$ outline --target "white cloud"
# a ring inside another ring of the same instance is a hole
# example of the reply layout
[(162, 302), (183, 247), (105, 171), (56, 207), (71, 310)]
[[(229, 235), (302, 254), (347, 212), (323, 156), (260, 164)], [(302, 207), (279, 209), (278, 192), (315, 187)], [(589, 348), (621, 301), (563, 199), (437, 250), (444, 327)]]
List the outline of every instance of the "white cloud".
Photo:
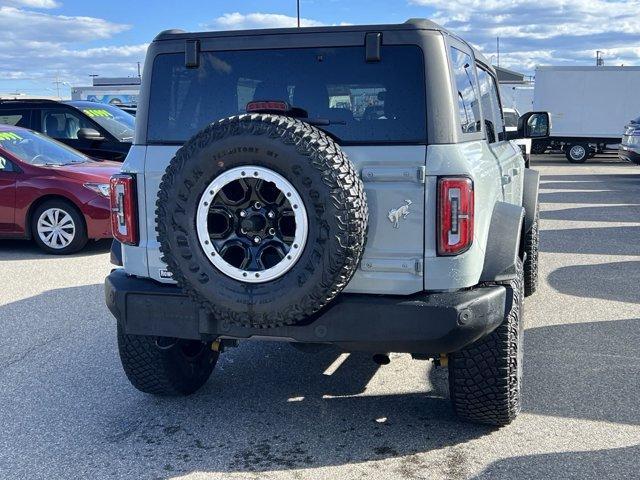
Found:
[(595, 50), (605, 51), (605, 61), (607, 65), (640, 64), (640, 54), (637, 47), (640, 42), (640, 21), (637, 16), (640, 9), (640, 0), (539, 0), (535, 2), (524, 0), (409, 0), (410, 4), (432, 7), (436, 12), (431, 18), (481, 48), (488, 56), (496, 53), (496, 37), (500, 36), (501, 64), (510, 68), (532, 71), (537, 64), (568, 64), (572, 63), (595, 64)]
[(116, 34), (129, 29), (129, 25), (112, 23), (103, 19), (91, 17), (55, 15), (10, 7), (0, 6), (0, 30), (5, 38), (19, 39), (39, 41), (56, 41), (60, 42), (83, 41), (108, 38)]
[[(281, 14), (265, 13), (255, 12), (257, 13), (242, 14), (238, 12), (224, 14), (216, 19), (210, 24), (205, 26), (219, 30), (234, 30), (251, 29), (274, 28), (285, 28), (297, 26), (297, 18)], [(311, 19), (301, 18), (301, 26), (306, 27), (323, 25), (319, 22)]]
[(56, 8), (60, 6), (60, 3), (54, 0), (0, 0), (0, 5), (11, 5), (15, 6), (32, 8), (47, 9)]
[(83, 48), (87, 43), (97, 40), (108, 40), (120, 33), (129, 29), (130, 25), (115, 23), (96, 17), (58, 15), (34, 11), (24, 8), (2, 5), (8, 3), (27, 5), (33, 8), (52, 6), (57, 2), (42, 0), (27, 0), (8, 2), (0, 1), (0, 30), (3, 34), (0, 38), (0, 91), (13, 90), (13, 85), (20, 85), (20, 88), (44, 93), (51, 90), (53, 82), (56, 78), (74, 85), (91, 83), (88, 74), (98, 74), (102, 76), (128, 76), (137, 74), (137, 62), (144, 60), (147, 44), (136, 45), (110, 46)]

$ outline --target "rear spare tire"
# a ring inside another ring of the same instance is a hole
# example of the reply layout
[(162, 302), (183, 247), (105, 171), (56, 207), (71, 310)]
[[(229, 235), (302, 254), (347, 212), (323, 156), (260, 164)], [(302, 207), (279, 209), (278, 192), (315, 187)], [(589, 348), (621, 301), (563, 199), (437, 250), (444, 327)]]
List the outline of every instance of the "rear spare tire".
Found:
[(368, 213), (363, 185), (352, 164), (337, 144), (325, 133), (310, 125), (289, 117), (266, 114), (254, 114), (231, 117), (212, 123), (187, 142), (172, 160), (162, 180), (156, 209), (158, 236), (163, 257), (178, 284), (194, 299), (212, 312), (217, 320), (245, 326), (272, 327), (295, 324), (318, 311), (335, 297), (348, 283), (359, 264), (365, 243)]

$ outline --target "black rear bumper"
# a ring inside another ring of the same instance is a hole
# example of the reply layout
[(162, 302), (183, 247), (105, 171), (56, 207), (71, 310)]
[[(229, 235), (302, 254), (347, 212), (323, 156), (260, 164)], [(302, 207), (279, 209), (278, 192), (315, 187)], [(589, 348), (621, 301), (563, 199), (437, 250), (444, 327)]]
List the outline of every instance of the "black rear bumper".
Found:
[(402, 352), (429, 354), (449, 353), (460, 349), (492, 331), (503, 321), (508, 304), (511, 300), (504, 286), (488, 286), (461, 291), (441, 293), (421, 293), (409, 296), (394, 296), (351, 294), (340, 294), (330, 305), (301, 325), (272, 328), (253, 328), (239, 326), (215, 319), (211, 314), (200, 308), (176, 286), (161, 284), (151, 280), (128, 276), (122, 269), (116, 269), (105, 280), (106, 304), (128, 334), (162, 336), (209, 340), (217, 338), (282, 340), (294, 342), (334, 344), (347, 351)]

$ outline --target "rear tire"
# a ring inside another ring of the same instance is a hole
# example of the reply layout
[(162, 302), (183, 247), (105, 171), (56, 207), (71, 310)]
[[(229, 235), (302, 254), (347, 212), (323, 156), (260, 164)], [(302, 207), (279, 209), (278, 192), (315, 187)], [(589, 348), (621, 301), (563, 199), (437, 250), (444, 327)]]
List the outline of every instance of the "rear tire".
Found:
[(589, 158), (591, 151), (589, 144), (585, 143), (577, 143), (568, 145), (565, 149), (565, 155), (567, 159), (570, 163), (584, 163)]
[(533, 224), (529, 232), (526, 233), (524, 237), (524, 251), (526, 255), (524, 263), (524, 293), (525, 297), (531, 296), (537, 290), (538, 282), (538, 267), (539, 245), (539, 212), (537, 208)]
[(206, 383), (216, 364), (219, 354), (210, 349), (211, 344), (194, 340), (187, 340), (162, 337), (130, 335), (123, 332), (122, 327), (118, 324), (117, 336), (120, 358), (126, 375), (135, 388), (145, 393), (167, 396), (189, 395), (195, 392)]
[(523, 339), (523, 271), (522, 262), (517, 260), (518, 270), (516, 278), (507, 284), (507, 312), (503, 322), (494, 331), (461, 350), (449, 356), (449, 383), (450, 395), (455, 411), (460, 418), (471, 422), (502, 426), (511, 423), (520, 412), (521, 401)]

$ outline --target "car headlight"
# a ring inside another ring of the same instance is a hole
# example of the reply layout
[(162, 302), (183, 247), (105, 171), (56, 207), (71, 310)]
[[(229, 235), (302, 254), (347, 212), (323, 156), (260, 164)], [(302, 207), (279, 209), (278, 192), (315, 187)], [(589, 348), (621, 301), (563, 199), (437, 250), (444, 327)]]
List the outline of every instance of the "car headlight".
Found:
[(110, 188), (108, 183), (85, 183), (84, 186), (97, 193), (105, 197), (109, 197), (110, 195)]

